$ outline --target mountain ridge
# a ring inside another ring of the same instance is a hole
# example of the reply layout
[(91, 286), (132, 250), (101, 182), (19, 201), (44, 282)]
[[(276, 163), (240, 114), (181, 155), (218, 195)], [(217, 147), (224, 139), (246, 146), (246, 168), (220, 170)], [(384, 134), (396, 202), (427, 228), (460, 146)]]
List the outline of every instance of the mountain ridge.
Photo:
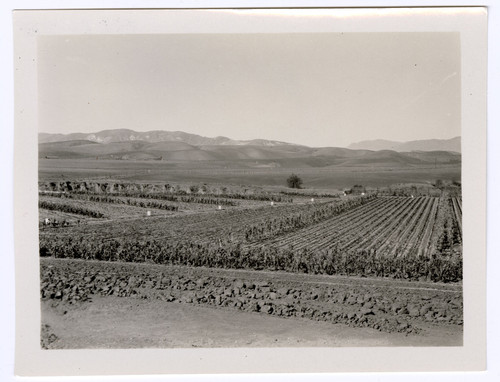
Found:
[[(195, 146), (258, 146), (275, 147), (279, 146), (296, 147), (310, 147), (303, 145), (290, 143), (281, 141), (261, 139), (241, 140), (235, 140), (224, 136), (210, 137), (206, 137), (181, 131), (177, 131), (155, 130), (143, 132), (139, 132), (129, 129), (110, 129), (92, 133), (77, 133), (63, 134), (39, 133), (39, 143), (48, 143), (83, 140), (105, 144), (124, 142), (142, 141), (151, 143), (166, 142), (183, 142)], [(461, 152), (461, 137), (455, 137), (450, 139), (436, 139), (416, 140), (404, 142), (380, 139), (374, 140), (367, 140), (353, 143), (343, 149), (381, 151), (382, 150), (392, 150), (398, 152), (425, 151), (446, 151)], [(325, 151), (331, 150), (332, 147), (318, 147)], [(338, 147), (334, 147), (337, 151), (343, 148)]]
[(434, 139), (416, 140), (403, 142), (379, 139), (362, 141), (353, 143), (348, 146), (349, 149), (361, 149), (378, 151), (381, 150), (391, 150), (399, 152), (424, 151), (449, 151), (461, 153), (461, 136), (448, 139)]
[(104, 130), (94, 133), (87, 134), (83, 133), (58, 134), (46, 133), (39, 133), (39, 143), (48, 143), (79, 140), (84, 140), (107, 144), (110, 143), (134, 141), (143, 141), (152, 143), (161, 142), (178, 141), (187, 143), (195, 146), (214, 145), (229, 145), (233, 146), (248, 145), (277, 146), (289, 145), (296, 146), (301, 146), (289, 143), (273, 140), (258, 139), (248, 140), (234, 140), (223, 136), (219, 136), (212, 138), (184, 132), (180, 131), (152, 130), (153, 131), (139, 132), (128, 129), (114, 129), (112, 130)]

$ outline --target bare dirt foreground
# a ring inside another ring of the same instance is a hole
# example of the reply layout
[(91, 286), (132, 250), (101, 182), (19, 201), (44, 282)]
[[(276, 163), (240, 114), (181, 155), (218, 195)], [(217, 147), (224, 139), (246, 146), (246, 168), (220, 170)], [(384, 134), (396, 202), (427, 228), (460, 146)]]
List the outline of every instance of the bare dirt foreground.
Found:
[(337, 277), (240, 270), (230, 270), (144, 264), (115, 263), (45, 258), (41, 260), (42, 329), (41, 334), (41, 347), (50, 349), (105, 348), (237, 347), (317, 346), (328, 347), (353, 346), (462, 346), (462, 297), (461, 286), (435, 283), (412, 283), (398, 280)]

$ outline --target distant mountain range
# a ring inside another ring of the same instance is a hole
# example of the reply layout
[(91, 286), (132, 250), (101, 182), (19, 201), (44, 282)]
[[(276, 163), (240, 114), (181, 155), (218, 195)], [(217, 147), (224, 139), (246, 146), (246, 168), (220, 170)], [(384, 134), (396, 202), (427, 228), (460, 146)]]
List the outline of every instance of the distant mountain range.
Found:
[[(116, 129), (112, 130), (106, 130), (89, 134), (83, 133), (61, 134), (39, 133), (39, 143), (61, 142), (68, 141), (83, 140), (92, 142), (109, 144), (109, 143), (141, 141), (150, 143), (167, 142), (182, 142), (194, 146), (220, 145), (229, 146), (238, 146), (245, 145), (274, 147), (275, 146), (300, 146), (293, 144), (279, 141), (259, 139), (247, 140), (234, 140), (226, 137), (220, 136), (214, 138), (204, 137), (199, 135), (186, 133), (181, 131), (163, 131), (159, 130), (144, 132), (138, 132), (127, 129)], [(461, 137), (457, 137), (450, 139), (443, 139), (417, 140), (405, 142), (392, 141), (388, 140), (370, 140), (353, 143), (347, 149), (376, 151), (383, 150), (391, 150), (399, 152), (424, 151), (446, 151), (461, 152)]]
[(95, 133), (87, 134), (83, 133), (61, 134), (39, 133), (39, 143), (60, 142), (64, 141), (83, 140), (100, 143), (106, 143), (127, 142), (140, 141), (152, 143), (163, 142), (183, 142), (194, 146), (213, 145), (248, 145), (269, 146), (292, 145), (288, 143), (270, 140), (257, 139), (253, 140), (233, 140), (229, 138), (221, 136), (210, 138), (178, 131), (163, 131), (159, 130), (144, 132), (138, 132), (127, 129), (117, 129), (113, 130), (106, 130)]
[(220, 161), (229, 166), (235, 163), (253, 168), (260, 167), (292, 167), (296, 168), (337, 166), (348, 167), (414, 167), (424, 165), (449, 164), (461, 164), (461, 154), (456, 150), (444, 150), (440, 147), (448, 147), (447, 140), (440, 146), (439, 140), (432, 140), (431, 150), (416, 150), (400, 151), (405, 148), (422, 147), (422, 141), (397, 143), (397, 150), (365, 149), (360, 147), (385, 147), (380, 141), (362, 142), (352, 145), (348, 148), (329, 147), (315, 148), (276, 141), (258, 139), (246, 141), (238, 141), (223, 137), (209, 138), (182, 132), (152, 131), (139, 133), (131, 130), (107, 130), (92, 134), (77, 133), (68, 135), (39, 133), (39, 157), (50, 159), (101, 159), (124, 160), (154, 160), (182, 162)]
[(417, 140), (405, 142), (401, 142), (386, 140), (371, 140), (354, 143), (347, 147), (351, 149), (375, 150), (373, 151), (384, 150), (391, 150), (399, 152), (424, 151), (446, 151), (461, 152), (461, 136), (449, 139), (442, 140), (438, 139), (422, 140)]

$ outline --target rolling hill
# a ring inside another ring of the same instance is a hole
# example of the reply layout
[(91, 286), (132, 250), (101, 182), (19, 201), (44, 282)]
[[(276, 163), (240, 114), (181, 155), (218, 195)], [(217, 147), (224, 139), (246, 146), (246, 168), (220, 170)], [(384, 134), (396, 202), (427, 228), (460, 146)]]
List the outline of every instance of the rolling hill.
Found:
[(408, 168), (426, 165), (447, 164), (461, 164), (461, 154), (443, 151), (423, 152), (398, 152), (391, 150), (372, 151), (368, 150), (354, 150), (342, 148), (311, 148), (304, 146), (284, 145), (270, 146), (248, 145), (201, 145), (197, 146), (182, 142), (166, 141), (162, 142), (128, 141), (106, 143), (84, 140), (39, 143), (39, 157), (46, 159), (84, 159), (145, 161), (150, 160), (191, 163), (210, 162), (218, 163), (222, 166), (239, 164), (245, 167), (323, 168), (331, 166), (352, 167), (385, 167)]
[(440, 164), (455, 165), (461, 164), (460, 137), (449, 140), (434, 140), (403, 142), (395, 142), (382, 140), (361, 142), (351, 145), (350, 148), (324, 147), (315, 148), (276, 141), (260, 139), (245, 141), (239, 141), (224, 137), (209, 138), (177, 131), (173, 132), (163, 131), (136, 132), (132, 130), (106, 130), (92, 134), (73, 133), (68, 135), (39, 133), (39, 158), (58, 159), (141, 160), (148, 160), (198, 163), (202, 161), (218, 163), (224, 166), (237, 163), (246, 167), (293, 167), (297, 168), (360, 167), (388, 167), (407, 168)]

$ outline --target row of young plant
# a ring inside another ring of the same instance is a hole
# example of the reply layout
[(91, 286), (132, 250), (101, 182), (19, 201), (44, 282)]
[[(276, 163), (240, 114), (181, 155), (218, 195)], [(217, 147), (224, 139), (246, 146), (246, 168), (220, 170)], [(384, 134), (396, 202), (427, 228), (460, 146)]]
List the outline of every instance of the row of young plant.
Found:
[(456, 229), (460, 234), (461, 237), (462, 233), (462, 209), (461, 198), (457, 197), (454, 197), (450, 198), (450, 204), (452, 209), (454, 213)]
[(233, 193), (220, 193), (216, 194), (210, 193), (205, 193), (197, 195), (190, 194), (183, 190), (178, 190), (168, 193), (139, 193), (130, 192), (120, 193), (121, 195), (141, 197), (142, 198), (155, 198), (176, 201), (189, 202), (204, 203), (197, 200), (207, 200), (210, 204), (214, 200), (218, 202), (213, 204), (217, 204), (229, 206), (234, 206), (239, 205), (232, 200), (268, 201), (292, 203), (294, 199), (285, 197), (278, 194), (271, 194), (259, 193), (255, 194)]
[(291, 245), (296, 249), (301, 249), (307, 247), (314, 249), (326, 249), (339, 241), (338, 239), (351, 234), (358, 234), (365, 225), (367, 220), (373, 216), (375, 220), (381, 215), (390, 214), (397, 210), (393, 207), (398, 204), (397, 198), (376, 198), (378, 199), (342, 214), (333, 219), (327, 219), (322, 222), (267, 241), (267, 243), (281, 247), (287, 247)]
[[(80, 199), (99, 202), (122, 204), (126, 204), (134, 206), (155, 208), (175, 211), (179, 210), (177, 206), (166, 205), (155, 201), (156, 200), (176, 202), (193, 203), (217, 205), (230, 206), (235, 206), (238, 204), (229, 200), (199, 196), (180, 196), (158, 193), (148, 193), (126, 192), (114, 194), (98, 194), (78, 191), (78, 192), (67, 193), (54, 195), (54, 196), (62, 198)], [(148, 201), (138, 200), (136, 199), (148, 199)]]
[(462, 242), (462, 238), (460, 234), (460, 231), (456, 222), (454, 219), (447, 219), (444, 223), (443, 230), (438, 243), (438, 250), (441, 252), (449, 251), (456, 245), (460, 245)]
[[(343, 214), (337, 218), (328, 220), (324, 224), (311, 227), (302, 237), (298, 232), (294, 235), (302, 247), (308, 247), (314, 249), (320, 249), (332, 247), (337, 245), (346, 250), (357, 250), (376, 249), (382, 254), (381, 248), (400, 238), (402, 232), (407, 226), (407, 222), (413, 215), (412, 213), (421, 202), (411, 198), (377, 198), (377, 200), (347, 213)], [(317, 232), (313, 232), (314, 228), (318, 228)]]
[(173, 265), (201, 266), (218, 268), (284, 271), (297, 273), (389, 277), (413, 280), (426, 280), (440, 282), (455, 282), (462, 279), (462, 259), (451, 256), (433, 257), (403, 256), (381, 256), (375, 251), (345, 251), (335, 248), (324, 251), (312, 251), (305, 249), (298, 251), (291, 249), (279, 249), (275, 247), (244, 247), (237, 243), (226, 242), (212, 243), (199, 243), (175, 241), (143, 240), (112, 240), (100, 242), (90, 239), (67, 237), (57, 237), (50, 240), (40, 237), (40, 257), (71, 258), (91, 260), (133, 262)]
[(193, 203), (214, 205), (231, 206), (236, 206), (239, 204), (230, 200), (225, 199), (222, 197), (215, 197), (208, 195), (197, 196), (186, 194), (175, 195), (162, 193), (134, 193), (127, 192), (119, 195), (148, 199), (164, 200), (168, 201), (188, 203)]
[[(358, 246), (351, 249), (376, 249), (381, 253), (387, 253), (390, 257), (398, 254), (404, 258), (417, 256), (430, 257), (434, 255), (441, 258), (451, 256), (458, 259), (462, 258), (461, 251), (454, 247), (462, 242), (462, 235), (452, 210), (453, 203), (451, 199), (447, 197), (436, 198), (430, 197), (421, 198), (409, 199), (408, 208), (413, 204), (412, 208), (390, 214), (392, 217), (391, 228), (387, 230), (382, 230), (377, 244), (373, 243), (366, 247)], [(370, 230), (377, 232), (377, 225), (367, 224), (368, 228), (361, 236), (368, 237)], [(379, 223), (378, 226), (383, 227), (385, 223)]]
[(352, 209), (363, 205), (375, 199), (375, 194), (370, 196), (360, 197), (340, 202), (334, 202), (320, 203), (310, 206), (308, 210), (290, 214), (275, 217), (267, 219), (259, 223), (251, 225), (245, 230), (244, 237), (247, 242), (253, 242), (265, 240), (271, 238), (320, 222), (343, 213)]
[(391, 197), (378, 197), (375, 201), (346, 212), (332, 219), (321, 222), (265, 242), (282, 248), (291, 245), (296, 249), (308, 248), (312, 250), (322, 250), (337, 246), (347, 250), (376, 250), (380, 253), (391, 255), (408, 253), (414, 249), (418, 249), (419, 255), (430, 255), (429, 246), (435, 223), (435, 216), (438, 209), (439, 199), (424, 197), (411, 198)]
[(100, 212), (80, 206), (71, 204), (59, 203), (54, 203), (49, 201), (41, 200), (39, 202), (39, 208), (53, 211), (57, 211), (75, 214), (84, 216), (88, 216), (94, 218), (102, 218), (106, 216)]
[[(290, 246), (296, 251), (306, 249), (310, 251), (328, 250), (337, 247), (346, 252), (359, 251), (366, 253), (375, 250), (386, 258), (399, 256), (405, 259), (424, 258), (429, 258), (433, 255), (439, 258), (451, 257), (454, 263), (460, 263), (462, 258), (461, 251), (453, 246), (461, 241), (461, 236), (456, 226), (447, 229), (448, 220), (455, 224), (449, 206), (449, 200), (445, 198), (382, 198), (342, 214), (334, 219), (327, 219), (321, 223), (312, 225), (283, 236), (276, 235), (274, 239), (268, 240), (264, 243), (283, 248)], [(442, 218), (436, 222), (437, 214)], [(255, 245), (264, 245), (258, 241)]]
[(428, 197), (424, 197), (422, 198), (417, 198), (420, 202), (417, 206), (401, 224), (401, 229), (396, 232), (395, 240), (392, 244), (391, 254), (395, 254), (397, 252), (404, 255), (408, 251), (420, 245), (425, 245), (422, 241), (420, 237), (424, 230), (425, 224), (428, 224), (430, 220), (429, 215), (432, 211), (432, 207), (436, 199)]
[(460, 227), (453, 209), (453, 203), (451, 198), (443, 198), (440, 202), (440, 208), (442, 209), (442, 213), (439, 219), (439, 223), (437, 227), (437, 233), (438, 238), (436, 247), (438, 252), (443, 253), (450, 253), (456, 245), (462, 245), (462, 233)]
[[(293, 203), (293, 198), (278, 194), (269, 193), (257, 193), (253, 194), (239, 193), (197, 193), (200, 191), (194, 191), (190, 193), (184, 190), (173, 190), (166, 192), (150, 192), (124, 190), (104, 194), (117, 196), (132, 197), (150, 199), (156, 199), (177, 202), (215, 204), (227, 206), (235, 206), (239, 204), (233, 200), (264, 201), (271, 201), (279, 203)], [(89, 191), (71, 191), (72, 194), (86, 195), (91, 194), (101, 195), (103, 193), (97, 193)]]
[(58, 197), (62, 199), (71, 199), (84, 200), (92, 202), (115, 204), (119, 204), (132, 206), (144, 208), (151, 208), (164, 210), (171, 211), (178, 211), (178, 206), (168, 205), (160, 202), (148, 200), (148, 201), (141, 200), (128, 198), (119, 198), (112, 196), (107, 195), (89, 194), (73, 194), (68, 193), (64, 194), (55, 195), (52, 197)]
[(277, 194), (258, 193), (254, 194), (231, 193), (231, 194), (225, 193), (217, 196), (232, 199), (246, 200), (255, 201), (265, 201), (281, 203), (293, 203), (293, 198), (284, 196)]
[(290, 196), (300, 197), (321, 198), (340, 198), (340, 194), (332, 194), (324, 193), (308, 192), (288, 191), (280, 191), (280, 194)]

